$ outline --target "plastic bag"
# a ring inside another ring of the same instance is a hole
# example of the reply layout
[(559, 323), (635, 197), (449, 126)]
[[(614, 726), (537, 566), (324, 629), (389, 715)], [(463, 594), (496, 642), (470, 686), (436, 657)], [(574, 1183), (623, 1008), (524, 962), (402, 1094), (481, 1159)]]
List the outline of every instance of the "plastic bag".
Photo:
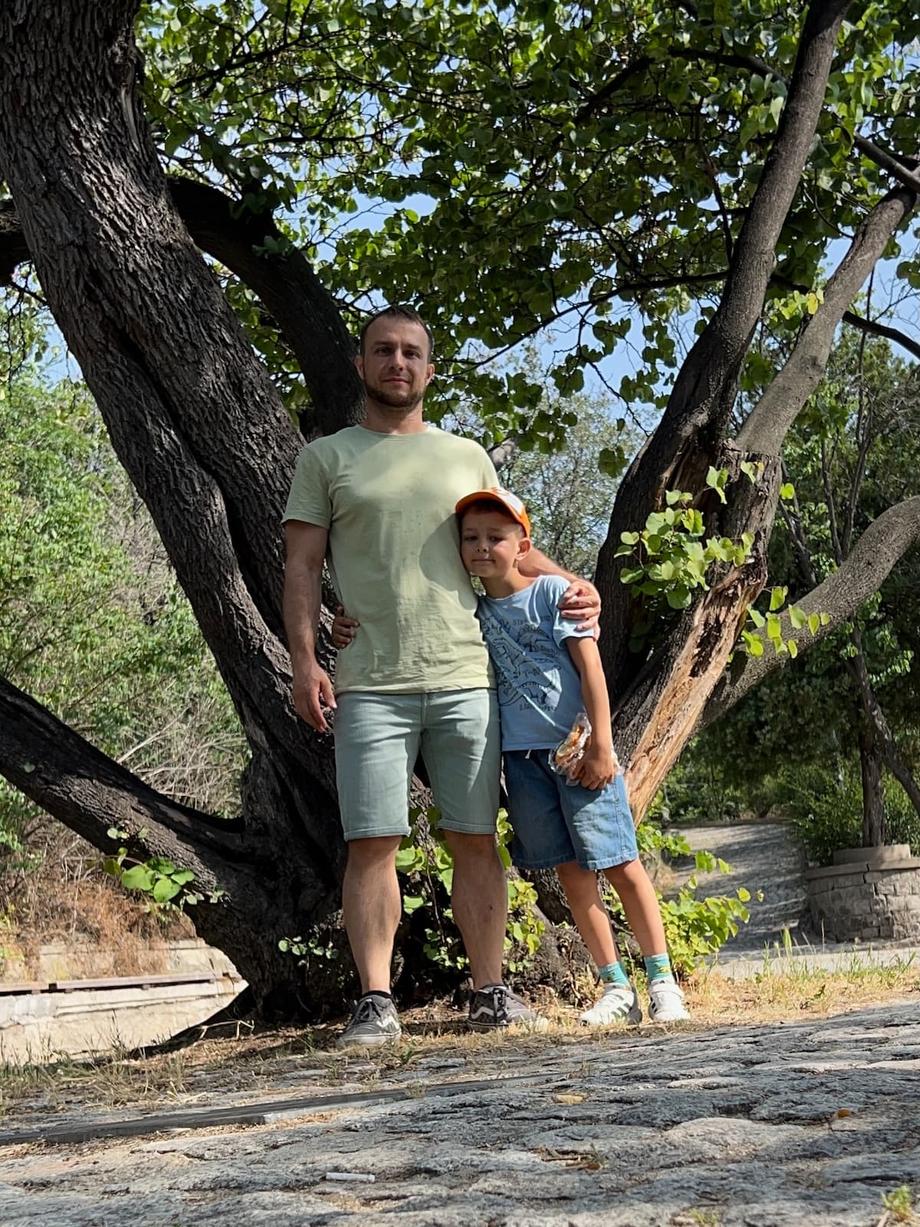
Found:
[(591, 723), (586, 713), (582, 710), (577, 717), (566, 737), (549, 753), (549, 766), (557, 773), (561, 775), (570, 783), (578, 783), (570, 774), (583, 757), (591, 732)]

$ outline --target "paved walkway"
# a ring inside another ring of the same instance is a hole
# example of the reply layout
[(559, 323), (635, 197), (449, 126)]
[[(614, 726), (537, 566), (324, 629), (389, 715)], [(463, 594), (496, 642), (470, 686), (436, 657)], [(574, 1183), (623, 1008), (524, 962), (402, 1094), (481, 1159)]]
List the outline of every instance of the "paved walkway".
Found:
[(131, 1126), (129, 1111), (117, 1114), (123, 1130), (162, 1130), (145, 1136), (35, 1143), (35, 1133), (104, 1133), (113, 1113), (69, 1112), (22, 1121), (0, 1150), (0, 1221), (7, 1227), (159, 1227), (207, 1224), (338, 1227), (368, 1223), (412, 1227), (875, 1227), (886, 1218), (881, 1197), (906, 1183), (920, 1190), (920, 1005), (917, 1001), (791, 1025), (622, 1033), (575, 1040), (526, 1039), (414, 1059), (408, 1044), (397, 1068), (317, 1056), (296, 1059), (244, 1106), (260, 1124), (230, 1126), (225, 1110), (239, 1109), (246, 1095), (224, 1093), (177, 1099), (176, 1108), (200, 1116), (153, 1118)]
[[(784, 930), (788, 931), (794, 943), (808, 940), (807, 929), (801, 923), (807, 912), (807, 897), (804, 873), (807, 861), (788, 824), (775, 822), (752, 822), (725, 826), (678, 827), (693, 850), (706, 849), (731, 864), (731, 873), (699, 874), (700, 894), (734, 894), (739, 887), (747, 887), (753, 897), (749, 905), (752, 919), (722, 950), (729, 953), (759, 949), (773, 943), (784, 943)], [(678, 880), (684, 880), (692, 868), (687, 862), (676, 867)], [(755, 898), (758, 891), (763, 893), (762, 901)]]

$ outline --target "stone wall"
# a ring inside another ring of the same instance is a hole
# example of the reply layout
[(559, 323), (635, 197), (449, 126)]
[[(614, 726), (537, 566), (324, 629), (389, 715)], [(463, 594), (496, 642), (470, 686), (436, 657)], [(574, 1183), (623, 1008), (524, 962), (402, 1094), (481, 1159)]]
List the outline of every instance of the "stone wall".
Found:
[(903, 941), (920, 939), (920, 858), (911, 858), (908, 847), (899, 845), (881, 849), (846, 849), (834, 857), (842, 862), (826, 868), (811, 869), (806, 872), (811, 916), (816, 933), (831, 942), (866, 941)]

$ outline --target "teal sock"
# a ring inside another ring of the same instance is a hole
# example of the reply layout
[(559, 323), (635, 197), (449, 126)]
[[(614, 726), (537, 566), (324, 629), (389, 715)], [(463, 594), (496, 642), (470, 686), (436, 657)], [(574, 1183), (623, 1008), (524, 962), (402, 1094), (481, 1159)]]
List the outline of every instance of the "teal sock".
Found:
[(598, 967), (597, 972), (600, 981), (605, 984), (609, 983), (621, 987), (629, 987), (629, 981), (621, 962), (618, 961)]
[(646, 956), (644, 960), (646, 970), (649, 980), (664, 978), (674, 978), (668, 953)]

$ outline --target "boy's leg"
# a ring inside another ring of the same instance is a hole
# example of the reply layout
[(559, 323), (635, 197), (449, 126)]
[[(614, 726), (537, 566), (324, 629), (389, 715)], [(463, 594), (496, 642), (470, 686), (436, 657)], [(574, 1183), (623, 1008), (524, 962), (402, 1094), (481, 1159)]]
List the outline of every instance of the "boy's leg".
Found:
[(649, 980), (650, 1016), (653, 1022), (675, 1022), (689, 1019), (682, 992), (672, 974), (658, 899), (650, 879), (640, 860), (636, 860), (606, 869), (605, 875), (621, 900), (628, 921), (642, 951)]
[(666, 940), (657, 895), (641, 860), (637, 859), (604, 870), (605, 875), (620, 899), (628, 922), (644, 956), (662, 954), (666, 949)]
[(563, 888), (578, 931), (596, 964), (603, 987), (603, 994), (596, 1004), (581, 1014), (581, 1021), (588, 1025), (606, 1025), (619, 1022), (637, 1023), (641, 1021), (641, 1014), (636, 993), (620, 963), (607, 911), (599, 892), (596, 871), (584, 869), (573, 861), (556, 866), (556, 870)]
[(579, 933), (596, 965), (600, 968), (618, 962), (618, 955), (607, 911), (600, 896), (596, 872), (582, 868), (575, 860), (556, 866), (556, 872), (563, 887), (572, 916)]

